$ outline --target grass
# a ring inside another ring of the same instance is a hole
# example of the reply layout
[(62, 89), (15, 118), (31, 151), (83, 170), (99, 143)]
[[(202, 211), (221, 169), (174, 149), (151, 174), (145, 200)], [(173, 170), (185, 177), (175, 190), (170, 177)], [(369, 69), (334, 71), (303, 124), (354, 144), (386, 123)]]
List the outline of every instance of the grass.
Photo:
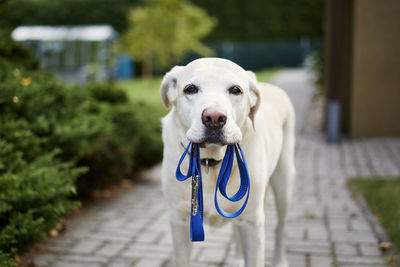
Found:
[(263, 69), (265, 70), (256, 71), (257, 80), (260, 82), (267, 82), (281, 69), (276, 67), (277, 68)]
[(160, 77), (156, 77), (148, 79), (136, 79), (118, 82), (118, 86), (126, 90), (131, 100), (136, 101), (143, 101), (152, 104), (161, 104), (161, 98), (160, 100), (159, 90), (162, 78)]
[[(128, 94), (133, 103), (138, 102), (144, 102), (149, 105), (153, 106), (159, 113), (161, 117), (165, 115), (168, 111), (162, 104), (159, 92), (162, 77), (155, 77), (150, 79), (139, 79), (141, 78), (131, 80), (123, 81), (118, 82), (118, 87), (124, 89)], [(256, 72), (258, 80), (264, 82), (270, 80), (272, 76), (280, 70), (277, 68), (273, 68), (271, 69), (267, 69)]]
[(385, 229), (387, 234), (398, 252), (400, 249), (400, 177), (387, 179), (379, 178), (372, 179), (368, 178), (369, 179), (358, 178), (349, 181), (349, 186), (352, 191), (360, 193), (364, 198), (372, 211)]

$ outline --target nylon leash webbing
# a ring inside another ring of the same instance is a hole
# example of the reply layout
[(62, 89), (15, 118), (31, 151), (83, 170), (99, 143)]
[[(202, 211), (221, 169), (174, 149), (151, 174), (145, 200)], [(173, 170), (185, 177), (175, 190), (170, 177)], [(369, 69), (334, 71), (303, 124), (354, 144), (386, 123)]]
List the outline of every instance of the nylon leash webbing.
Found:
[[(214, 201), (217, 211), (223, 216), (227, 218), (233, 218), (239, 216), (246, 207), (250, 192), (250, 182), (248, 170), (244, 155), (241, 147), (237, 144), (233, 145), (228, 145), (221, 167), (216, 185)], [(182, 181), (192, 177), (191, 213), (190, 228), (190, 233), (191, 241), (204, 241), (203, 214), (203, 205), (202, 180), (200, 160), (200, 148), (198, 144), (189, 143), (181, 157), (177, 167), (176, 174), (177, 180)], [(232, 196), (228, 196), (226, 192), (226, 188), (232, 171), (234, 155), (236, 155), (240, 176), (240, 186), (237, 192)], [(221, 209), (217, 200), (218, 190), (225, 199), (236, 202), (247, 196), (241, 208), (235, 212), (229, 213)], [(182, 174), (180, 167), (187, 154), (190, 148), (189, 168), (186, 175)]]

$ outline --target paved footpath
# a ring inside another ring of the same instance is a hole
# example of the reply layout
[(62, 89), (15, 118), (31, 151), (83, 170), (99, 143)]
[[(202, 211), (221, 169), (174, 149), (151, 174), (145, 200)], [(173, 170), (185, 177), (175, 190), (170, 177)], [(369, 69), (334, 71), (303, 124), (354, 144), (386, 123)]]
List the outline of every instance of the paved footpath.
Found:
[[(309, 75), (305, 70), (281, 70), (271, 82), (285, 88), (294, 103), (298, 119), (296, 152), (297, 180), (293, 204), (289, 213), (287, 234), (289, 262), (292, 267), (354, 266), (352, 267), (385, 266), (385, 261), (378, 247), (378, 238), (374, 235), (370, 225), (346, 188), (346, 178), (357, 176), (391, 176), (400, 175), (400, 139), (365, 139), (344, 142), (338, 145), (328, 145), (316, 129), (315, 122), (321, 118), (321, 113), (311, 101), (314, 91)], [(88, 211), (83, 215), (67, 220), (67, 233), (57, 238), (50, 238), (44, 243), (42, 252), (34, 258), (35, 266), (54, 266), (59, 267), (94, 266), (173, 267), (172, 244), (167, 217), (159, 181), (159, 167), (150, 174), (151, 178), (148, 182), (134, 184), (133, 188), (125, 191), (113, 199), (106, 201), (99, 201), (88, 207)], [(233, 266), (231, 260), (234, 250), (231, 238), (232, 232), (230, 225), (219, 229), (206, 228), (206, 242), (194, 244), (192, 259), (193, 267)], [(269, 196), (266, 211), (267, 218), (266, 233), (266, 267), (270, 264), (272, 252), (273, 229), (276, 222), (273, 197)]]

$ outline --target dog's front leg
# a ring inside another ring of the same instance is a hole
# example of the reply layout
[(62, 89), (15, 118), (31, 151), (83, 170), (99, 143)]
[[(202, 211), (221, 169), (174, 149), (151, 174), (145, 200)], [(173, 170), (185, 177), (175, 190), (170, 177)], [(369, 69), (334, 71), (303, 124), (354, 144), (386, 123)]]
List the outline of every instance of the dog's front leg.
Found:
[(264, 247), (265, 241), (264, 218), (261, 223), (255, 223), (249, 220), (240, 220), (236, 223), (235, 228), (238, 231), (237, 236), (242, 242), (241, 246), (243, 250), (243, 254), (245, 262), (246, 267), (264, 267)]
[(189, 237), (190, 233), (189, 224), (187, 221), (171, 221), (170, 223), (173, 240), (174, 247), (175, 253), (176, 267), (186, 267), (190, 266), (191, 243)]

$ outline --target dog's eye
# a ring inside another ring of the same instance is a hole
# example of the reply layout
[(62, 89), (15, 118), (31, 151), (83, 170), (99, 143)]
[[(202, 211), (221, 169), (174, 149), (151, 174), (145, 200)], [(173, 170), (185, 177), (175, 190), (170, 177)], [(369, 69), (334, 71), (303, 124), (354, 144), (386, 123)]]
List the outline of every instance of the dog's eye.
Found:
[(229, 93), (234, 95), (238, 95), (242, 94), (242, 91), (240, 87), (236, 86), (233, 86), (228, 89)]
[(184, 88), (183, 92), (186, 94), (194, 94), (198, 93), (199, 89), (198, 87), (192, 84), (189, 85), (188, 85)]

